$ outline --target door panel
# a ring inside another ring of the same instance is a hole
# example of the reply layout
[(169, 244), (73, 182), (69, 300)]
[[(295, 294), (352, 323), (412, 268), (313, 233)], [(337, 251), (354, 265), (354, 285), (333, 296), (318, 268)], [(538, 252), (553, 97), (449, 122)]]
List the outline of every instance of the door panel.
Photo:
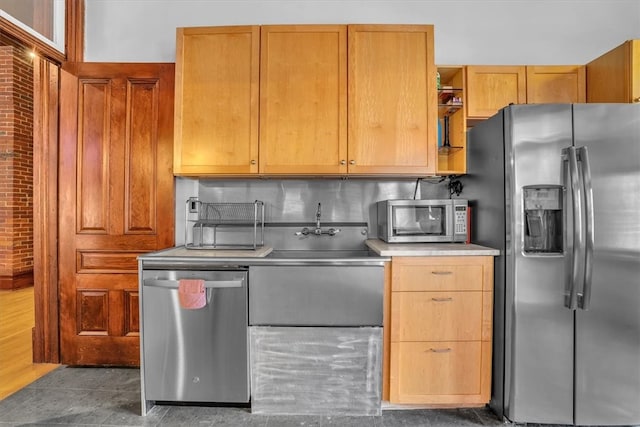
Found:
[(233, 174), (254, 174), (258, 172), (258, 163), (259, 49), (260, 31), (258, 26), (227, 26), (223, 27), (190, 27), (177, 29), (176, 52), (176, 66), (175, 155), (174, 170), (177, 175)]
[(66, 65), (62, 73), (60, 142), (59, 215), (60, 230), (59, 247), (61, 350), (61, 362), (70, 365), (139, 365), (138, 287), (136, 256), (142, 253), (172, 246), (174, 231), (172, 156), (174, 64), (119, 64), (83, 63)]
[(436, 170), (436, 150), (437, 96), (435, 88), (436, 71), (433, 59), (433, 27), (428, 25), (349, 25), (348, 30), (348, 106), (348, 140), (349, 174), (385, 174), (408, 175), (434, 174)]
[(343, 25), (309, 25), (301, 26), (290, 25), (286, 26), (261, 26), (260, 124), (259, 164), (261, 173), (288, 174), (330, 174), (347, 173), (347, 27)]
[(526, 68), (522, 66), (466, 66), (466, 72), (467, 98), (466, 109), (468, 118), (489, 118), (505, 106), (512, 104), (523, 104), (527, 103), (526, 78)]
[(594, 240), (592, 293), (588, 310), (577, 310), (576, 315), (576, 424), (625, 425), (640, 423), (640, 408), (638, 401), (640, 394), (640, 316), (638, 310), (640, 303), (640, 287), (637, 282), (640, 275), (640, 154), (640, 105), (574, 105), (575, 146), (587, 146), (590, 163), (594, 204)]
[(506, 415), (511, 421), (562, 424), (571, 424), (573, 419), (573, 312), (564, 307), (564, 276), (567, 248), (564, 253), (550, 254), (524, 254), (524, 236), (526, 224), (524, 218), (523, 187), (531, 185), (562, 185), (561, 164), (561, 151), (572, 144), (571, 109), (568, 104), (511, 106), (505, 112), (505, 132), (510, 136), (505, 144), (507, 164), (507, 241), (506, 256), (507, 262), (505, 298), (507, 302), (505, 332), (505, 383)]
[(526, 66), (527, 104), (553, 103), (584, 103), (586, 98), (586, 74), (584, 66)]
[(108, 210), (109, 198), (108, 189), (109, 171), (108, 167), (109, 141), (108, 130), (106, 126), (110, 117), (109, 108), (110, 89), (108, 80), (103, 79), (97, 80), (87, 79), (80, 82), (78, 93), (78, 123), (79, 127), (77, 143), (78, 155), (77, 174), (79, 179), (77, 186), (77, 217), (78, 232), (97, 233), (108, 233)]

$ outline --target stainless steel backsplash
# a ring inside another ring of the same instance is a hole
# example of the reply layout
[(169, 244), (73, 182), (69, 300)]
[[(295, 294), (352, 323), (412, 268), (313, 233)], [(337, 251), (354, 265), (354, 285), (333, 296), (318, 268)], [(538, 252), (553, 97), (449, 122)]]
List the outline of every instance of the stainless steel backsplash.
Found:
[(387, 199), (413, 199), (415, 193), (416, 199), (450, 198), (446, 180), (441, 182), (438, 178), (427, 178), (418, 182), (414, 179), (266, 179), (226, 179), (228, 180), (176, 178), (176, 245), (184, 244), (185, 206), (188, 197), (196, 197), (205, 202), (252, 202), (259, 199), (265, 203), (265, 223), (302, 223), (315, 224), (318, 203), (321, 203), (321, 223), (366, 223), (369, 229), (369, 237), (376, 237), (377, 214), (374, 202)]

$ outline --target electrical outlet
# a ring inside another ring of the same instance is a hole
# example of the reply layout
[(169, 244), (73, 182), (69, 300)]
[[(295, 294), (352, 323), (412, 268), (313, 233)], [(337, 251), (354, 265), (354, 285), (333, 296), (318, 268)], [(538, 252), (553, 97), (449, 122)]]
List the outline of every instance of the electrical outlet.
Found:
[(188, 203), (188, 207), (189, 213), (197, 213), (198, 211), (197, 207), (198, 203), (198, 199), (196, 198), (189, 198)]

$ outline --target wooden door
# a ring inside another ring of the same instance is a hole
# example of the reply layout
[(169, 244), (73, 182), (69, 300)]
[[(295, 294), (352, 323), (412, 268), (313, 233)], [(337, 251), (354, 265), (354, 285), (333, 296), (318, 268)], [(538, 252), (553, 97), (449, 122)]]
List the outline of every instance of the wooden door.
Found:
[(343, 25), (293, 25), (289, 26), (262, 26), (261, 31), (260, 120), (260, 172), (270, 174), (338, 174), (347, 172), (347, 27)]
[(176, 46), (176, 86), (174, 174), (192, 176), (254, 174), (258, 172), (258, 110), (259, 70), (259, 26), (235, 26), (231, 27), (208, 27), (178, 28)]
[(587, 102), (594, 103), (623, 103), (640, 102), (640, 40), (629, 40), (586, 64), (587, 94)]
[(437, 96), (436, 89), (436, 70), (434, 62), (433, 25), (350, 25), (348, 29), (348, 105), (349, 125), (348, 167), (349, 174), (379, 174), (412, 175), (433, 174), (436, 170)]
[(126, 64), (78, 63), (66, 65), (61, 75), (60, 155), (59, 160), (59, 248), (61, 363), (73, 365), (139, 365), (139, 354), (137, 258), (140, 253), (173, 246), (174, 224), (172, 157), (174, 64)]
[(466, 66), (466, 94), (467, 100), (466, 104), (467, 118), (474, 119), (481, 119), (490, 117), (509, 104), (527, 104), (526, 81), (526, 71), (525, 66)]
[(586, 100), (586, 75), (584, 66), (526, 66), (527, 104), (555, 103), (584, 103)]

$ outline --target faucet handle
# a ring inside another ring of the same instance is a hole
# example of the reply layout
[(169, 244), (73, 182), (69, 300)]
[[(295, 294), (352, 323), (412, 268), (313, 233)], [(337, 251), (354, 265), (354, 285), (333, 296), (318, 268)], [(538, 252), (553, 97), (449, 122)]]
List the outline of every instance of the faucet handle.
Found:
[(305, 227), (302, 230), (294, 233), (297, 236), (302, 236), (300, 235), (307, 236), (310, 232), (309, 228)]

